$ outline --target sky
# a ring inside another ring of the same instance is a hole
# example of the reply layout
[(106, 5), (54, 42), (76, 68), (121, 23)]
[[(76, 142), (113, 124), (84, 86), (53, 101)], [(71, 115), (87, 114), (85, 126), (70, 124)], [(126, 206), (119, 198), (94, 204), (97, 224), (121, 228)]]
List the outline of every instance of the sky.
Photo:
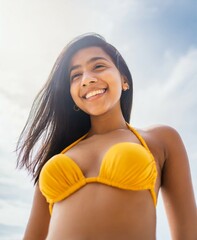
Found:
[[(163, 124), (172, 126), (179, 132), (184, 142), (188, 154), (194, 190), (197, 198), (197, 149), (195, 145), (197, 137), (197, 98), (196, 94), (197, 84), (197, 0), (167, 0), (163, 1), (153, 0), (48, 0), (0, 0), (0, 132), (1, 136), (0, 141), (0, 240), (16, 240), (21, 239), (29, 216), (34, 188), (29, 175), (24, 171), (15, 170), (16, 161), (15, 146), (20, 133), (26, 121), (34, 98), (46, 80), (55, 61), (63, 47), (74, 37), (87, 32), (95, 32), (102, 35), (119, 50), (125, 59), (132, 73), (134, 84), (134, 101), (131, 118), (131, 125), (142, 128), (152, 125)], [(159, 196), (157, 208), (157, 240), (170, 240), (169, 228), (161, 196)]]

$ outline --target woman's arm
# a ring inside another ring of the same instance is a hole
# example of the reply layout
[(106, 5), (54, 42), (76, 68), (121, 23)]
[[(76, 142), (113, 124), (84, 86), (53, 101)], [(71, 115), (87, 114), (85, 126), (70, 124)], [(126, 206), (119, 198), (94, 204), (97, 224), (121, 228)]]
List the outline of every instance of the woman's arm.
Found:
[(187, 154), (183, 143), (178, 133), (173, 129), (169, 127), (163, 127), (160, 133), (164, 144), (166, 158), (164, 166), (162, 173), (162, 194), (170, 226), (172, 237), (175, 240), (197, 240), (197, 211), (194, 194), (193, 190), (189, 166)]
[(26, 229), (23, 240), (42, 240), (46, 239), (47, 236), (49, 223), (50, 219), (49, 208), (47, 203), (44, 197), (41, 193), (39, 189), (38, 185), (36, 185), (35, 190), (33, 202), (33, 206), (32, 207), (30, 216)]

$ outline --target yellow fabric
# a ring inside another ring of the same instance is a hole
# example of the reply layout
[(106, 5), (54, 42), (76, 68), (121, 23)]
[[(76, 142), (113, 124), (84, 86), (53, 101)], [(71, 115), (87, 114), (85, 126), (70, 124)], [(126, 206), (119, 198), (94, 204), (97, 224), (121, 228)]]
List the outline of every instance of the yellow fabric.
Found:
[(127, 190), (150, 190), (153, 200), (155, 206), (156, 204), (155, 184), (157, 175), (156, 163), (144, 140), (135, 129), (128, 125), (128, 127), (139, 139), (142, 145), (130, 142), (123, 142), (113, 145), (104, 156), (102, 162), (98, 176), (89, 178), (86, 178), (77, 164), (70, 158), (64, 154), (69, 149), (75, 145), (84, 138), (85, 138), (87, 134), (69, 146), (60, 153), (51, 158), (44, 166), (40, 174), (39, 183), (40, 189), (49, 204), (50, 212), (52, 212), (52, 207), (54, 203), (63, 200), (88, 183), (95, 182)]

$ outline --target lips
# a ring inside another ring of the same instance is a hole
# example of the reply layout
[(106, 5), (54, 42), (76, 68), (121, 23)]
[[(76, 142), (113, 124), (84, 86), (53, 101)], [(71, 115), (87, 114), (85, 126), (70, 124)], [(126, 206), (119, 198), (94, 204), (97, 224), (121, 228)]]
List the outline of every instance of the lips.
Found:
[(83, 96), (85, 99), (88, 99), (95, 96), (102, 94), (106, 92), (106, 88), (102, 89), (99, 89), (91, 91), (90, 91)]

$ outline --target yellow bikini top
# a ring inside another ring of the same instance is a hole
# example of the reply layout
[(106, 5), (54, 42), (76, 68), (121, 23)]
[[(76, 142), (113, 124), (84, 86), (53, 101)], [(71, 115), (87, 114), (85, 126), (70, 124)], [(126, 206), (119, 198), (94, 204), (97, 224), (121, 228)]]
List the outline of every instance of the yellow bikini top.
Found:
[(43, 166), (39, 179), (39, 188), (49, 204), (49, 209), (51, 214), (53, 204), (66, 198), (85, 185), (89, 183), (95, 182), (115, 187), (126, 190), (150, 190), (155, 207), (156, 203), (155, 185), (157, 174), (156, 164), (152, 154), (143, 139), (136, 130), (127, 124), (129, 129), (135, 134), (140, 141), (142, 145), (130, 142), (123, 142), (113, 145), (104, 156), (102, 162), (98, 176), (86, 178), (77, 164), (69, 157), (65, 155), (65, 152), (78, 143), (88, 135), (86, 134), (63, 150), (61, 153), (54, 156)]

